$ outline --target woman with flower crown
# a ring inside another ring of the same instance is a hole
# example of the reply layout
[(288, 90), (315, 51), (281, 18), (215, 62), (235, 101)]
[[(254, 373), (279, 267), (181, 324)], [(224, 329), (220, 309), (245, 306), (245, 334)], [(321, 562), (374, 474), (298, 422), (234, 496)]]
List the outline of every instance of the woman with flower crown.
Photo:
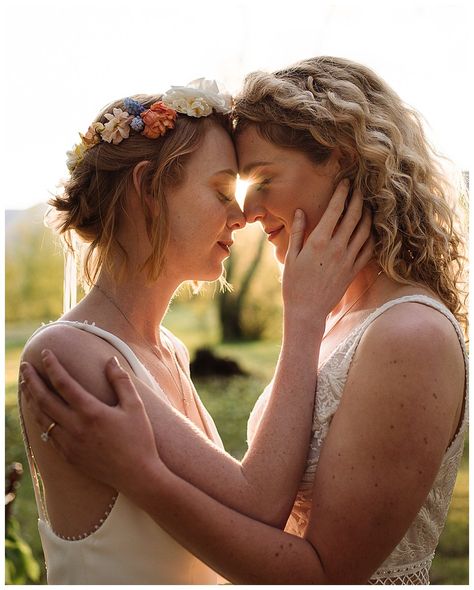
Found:
[[(372, 231), (375, 238), (375, 257), (361, 270), (321, 324), (316, 318), (317, 386), (305, 464), (296, 495), (280, 496), (279, 469), (261, 470), (259, 474), (270, 479), (271, 494), (253, 481), (251, 485), (261, 502), (248, 509), (246, 495), (220, 456), (202, 457), (191, 443), (178, 448), (183, 433), (168, 415), (148, 416), (142, 403), (144, 386), (130, 380), (123, 368), (109, 364), (106, 372), (120, 401), (114, 409), (99, 402), (64, 370), (53, 353), (45, 350), (42, 370), (62, 397), (56, 398), (32, 368), (26, 365), (25, 396), (41, 432), (52, 427), (52, 444), (67, 459), (133, 500), (188, 550), (233, 583), (327, 584), (331, 583), (428, 584), (429, 568), (444, 524), (462, 452), (467, 422), (467, 357), (460, 323), (465, 321), (462, 292), (462, 243), (449, 206), (454, 191), (439, 168), (417, 117), (379, 77), (362, 65), (335, 57), (312, 58), (271, 74), (259, 72), (249, 75), (234, 108), (234, 131), (240, 170), (251, 182), (244, 209), (248, 222), (260, 221), (284, 264), (285, 334), (291, 333), (295, 316), (287, 316), (289, 293), (297, 294), (296, 317), (305, 321), (299, 331), (298, 353), (303, 351), (313, 325), (304, 312), (309, 295), (301, 281), (289, 288), (295, 262), (308, 254), (307, 277), (325, 267), (332, 224), (328, 224), (341, 184), (331, 200), (332, 189), (343, 178), (349, 179), (353, 196), (341, 223), (336, 221), (334, 238), (347, 222), (359, 193), (373, 214)], [(304, 390), (296, 387), (290, 413), (278, 424), (273, 413), (279, 405), (279, 378), (295, 381), (281, 361), (273, 381), (260, 397), (249, 420), (249, 450), (240, 467), (250, 483), (248, 467), (273, 422), (277, 430), (262, 460), (266, 468), (279, 451), (276, 441), (293, 445), (306, 419), (302, 406), (293, 414)], [(296, 259), (292, 226), (295, 207), (305, 211), (309, 236)], [(280, 467), (290, 477), (296, 455), (280, 454)], [(351, 238), (339, 253), (352, 248)], [(316, 288), (313, 276), (305, 287)], [(209, 478), (208, 459), (215, 469)], [(225, 488), (232, 481), (233, 494)]]
[[(42, 366), (42, 351), (49, 348), (83, 387), (93, 390), (98, 400), (112, 406), (118, 402), (103, 366), (113, 356), (142, 389), (144, 403), (160, 437), (166, 430), (164, 420), (173, 423), (169, 451), (177, 461), (198, 458), (197, 468), (185, 473), (219, 498), (259, 521), (276, 524), (284, 511), (289, 511), (302, 474), (310, 428), (316, 378), (317, 351), (325, 318), (355, 276), (367, 263), (371, 255), (369, 214), (362, 215), (362, 198), (357, 194), (340, 220), (348, 189), (339, 186), (321, 225), (302, 249), (304, 218), (296, 216), (284, 279), (285, 335), (274, 385), (274, 402), (247, 457), (240, 463), (225, 452), (213, 422), (197, 395), (189, 376), (189, 358), (183, 344), (160, 324), (175, 291), (183, 281), (207, 281), (219, 278), (231, 245), (233, 232), (245, 226), (245, 219), (234, 197), (237, 163), (230, 134), (229, 99), (211, 82), (200, 80), (185, 88), (174, 87), (162, 96), (136, 96), (108, 105), (67, 156), (71, 175), (61, 194), (53, 200), (48, 220), (64, 237), (71, 251), (82, 245), (84, 279), (91, 286), (87, 295), (58, 321), (38, 329), (24, 348), (23, 359), (47, 378)], [(39, 529), (46, 560), (49, 584), (214, 584), (218, 575), (178, 543), (130, 498), (59, 457), (51, 442), (61, 426), (52, 422), (41, 430), (22, 394), (20, 398), (24, 432), (39, 512)], [(313, 250), (325, 265), (312, 268)], [(351, 239), (351, 247), (340, 256), (341, 247)]]

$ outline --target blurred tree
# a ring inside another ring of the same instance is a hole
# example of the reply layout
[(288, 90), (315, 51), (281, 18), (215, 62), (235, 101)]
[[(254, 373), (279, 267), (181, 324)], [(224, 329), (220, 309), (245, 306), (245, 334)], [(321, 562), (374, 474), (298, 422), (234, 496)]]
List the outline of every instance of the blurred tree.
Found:
[[(242, 317), (243, 310), (249, 293), (250, 287), (262, 257), (266, 240), (263, 234), (259, 240), (256, 252), (244, 272), (239, 286), (236, 286), (234, 281), (232, 291), (227, 290), (223, 291), (219, 294), (218, 303), (219, 315), (221, 326), (221, 334), (223, 342), (246, 340), (254, 338), (257, 334), (246, 332)], [(225, 263), (228, 283), (232, 283), (234, 279), (235, 268), (237, 253), (234, 249)]]
[(5, 266), (5, 313), (7, 322), (18, 322), (34, 320), (56, 319), (62, 312), (62, 297), (63, 263), (62, 253), (51, 231), (43, 226), (38, 207), (23, 213), (13, 224), (7, 227), (6, 237)]

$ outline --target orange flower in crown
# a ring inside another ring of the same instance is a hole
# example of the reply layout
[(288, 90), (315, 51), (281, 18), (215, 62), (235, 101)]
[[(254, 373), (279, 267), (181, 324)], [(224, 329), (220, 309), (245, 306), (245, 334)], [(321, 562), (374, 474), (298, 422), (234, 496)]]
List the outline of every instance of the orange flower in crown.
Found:
[(150, 139), (154, 139), (165, 134), (168, 129), (173, 129), (177, 114), (175, 110), (167, 106), (163, 102), (159, 101), (152, 104), (149, 109), (146, 110), (140, 114), (145, 126), (142, 132), (143, 135)]

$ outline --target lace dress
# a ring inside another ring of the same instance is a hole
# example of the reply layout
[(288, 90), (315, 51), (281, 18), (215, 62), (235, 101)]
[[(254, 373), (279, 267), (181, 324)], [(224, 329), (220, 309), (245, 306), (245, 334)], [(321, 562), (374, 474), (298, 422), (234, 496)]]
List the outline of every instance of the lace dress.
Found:
[[(388, 302), (373, 312), (345, 339), (339, 345), (319, 369), (311, 439), (305, 470), (293, 508), (285, 529), (288, 532), (303, 537), (309, 522), (313, 482), (321, 450), (330, 427), (332, 419), (341, 401), (351, 362), (362, 336), (369, 325), (385, 311), (400, 303), (409, 302), (421, 303), (436, 309), (448, 318), (455, 328), (464, 355), (466, 370), (466, 393), (468, 389), (467, 354), (462, 333), (457, 321), (447, 308), (432, 298), (420, 295), (414, 295), (398, 298)], [(368, 584), (429, 584), (429, 571), (438, 541), (444, 526), (463, 450), (464, 437), (467, 426), (468, 411), (467, 398), (462, 422), (456, 435), (446, 452), (432, 487), (419, 512), (402, 539), (380, 567), (370, 578)], [(271, 391), (271, 383), (260, 396), (250, 416), (248, 426), (248, 440), (251, 441), (257, 429)]]

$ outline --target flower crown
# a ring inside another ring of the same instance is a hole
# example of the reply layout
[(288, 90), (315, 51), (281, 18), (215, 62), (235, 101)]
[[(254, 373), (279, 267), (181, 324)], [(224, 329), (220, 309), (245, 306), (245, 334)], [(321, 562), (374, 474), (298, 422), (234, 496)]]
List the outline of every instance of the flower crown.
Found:
[(85, 134), (79, 133), (81, 141), (67, 152), (67, 166), (71, 173), (82, 159), (87, 150), (102, 142), (112, 143), (116, 145), (130, 136), (130, 130), (138, 132), (150, 139), (155, 139), (162, 136), (170, 129), (174, 128), (175, 121), (178, 113), (197, 118), (210, 115), (213, 111), (226, 114), (230, 112), (232, 107), (232, 99), (230, 95), (220, 92), (217, 82), (201, 78), (191, 82), (186, 86), (173, 86), (162, 96), (161, 100), (154, 103), (148, 108), (130, 97), (124, 99), (124, 109), (118, 108), (113, 108), (111, 113), (105, 113), (107, 123), (95, 122), (91, 125)]

